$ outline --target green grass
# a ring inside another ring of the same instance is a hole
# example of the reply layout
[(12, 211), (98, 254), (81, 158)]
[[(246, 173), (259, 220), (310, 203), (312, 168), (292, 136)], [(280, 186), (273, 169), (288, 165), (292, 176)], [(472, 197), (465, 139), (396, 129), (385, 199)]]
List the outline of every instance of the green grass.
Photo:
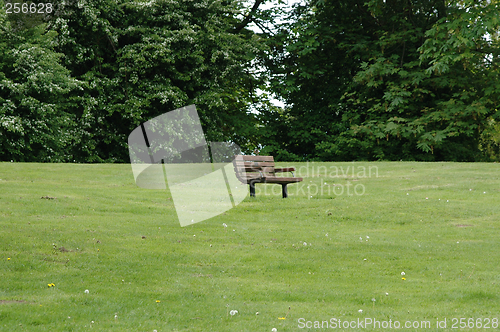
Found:
[[(0, 163), (0, 331), (252, 331), (283, 331), (320, 330), (299, 328), (299, 318), (307, 321), (372, 319), (399, 321), (431, 321), (431, 331), (436, 330), (436, 320), (447, 319), (447, 330), (451, 330), (452, 318), (500, 318), (500, 174), (499, 163), (374, 163), (283, 163), (279, 166), (302, 167), (303, 183), (289, 186), (289, 199), (282, 199), (279, 186), (272, 192), (273, 185), (257, 185), (257, 198), (247, 197), (240, 205), (214, 218), (183, 228), (179, 225), (169, 191), (140, 189), (134, 183), (130, 165), (32, 164)], [(232, 310), (239, 310), (233, 317), (227, 313)], [(367, 173), (370, 166), (379, 173)], [(57, 198), (41, 199), (42, 195)]]

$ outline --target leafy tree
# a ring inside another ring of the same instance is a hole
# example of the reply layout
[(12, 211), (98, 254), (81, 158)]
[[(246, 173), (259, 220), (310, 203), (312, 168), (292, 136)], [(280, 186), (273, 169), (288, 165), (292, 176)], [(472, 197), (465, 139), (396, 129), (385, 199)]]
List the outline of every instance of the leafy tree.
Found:
[(193, 103), (197, 105), (208, 140), (219, 141), (232, 140), (248, 151), (257, 144), (257, 119), (251, 111), (251, 105), (259, 101), (256, 91), (264, 82), (253, 70), (253, 58), (266, 47), (260, 37), (246, 27), (257, 17), (259, 5), (265, 0), (258, 0), (250, 7), (238, 0), (225, 1), (191, 0), (172, 1), (162, 0), (152, 2), (97, 0), (70, 0), (54, 6), (54, 12), (44, 16), (16, 15), (5, 16), (3, 5), (0, 46), (4, 52), (0, 56), (1, 85), (0, 96), (1, 159), (35, 161), (128, 162), (127, 136), (139, 124), (167, 111)]
[(243, 9), (239, 1), (166, 1), (140, 2), (93, 0), (85, 3), (75, 2), (65, 7), (51, 23), (51, 28), (58, 32), (57, 49), (66, 54), (64, 64), (76, 78), (89, 83), (83, 94), (74, 98), (80, 101), (74, 111), (78, 118), (81, 132), (81, 144), (76, 150), (80, 152), (79, 159), (90, 161), (128, 161), (127, 136), (138, 124), (163, 113), (185, 105), (196, 104), (208, 139), (216, 141), (231, 140), (247, 148), (255, 145), (255, 133), (256, 119), (249, 111), (249, 105), (254, 102), (256, 89), (262, 84), (250, 71), (252, 59), (260, 52), (263, 46), (258, 37), (236, 18)]
[[(264, 152), (274, 154), (278, 158), (303, 160), (314, 159), (337, 160), (348, 159), (352, 157), (353, 146), (339, 140), (340, 135), (349, 130), (350, 125), (343, 120), (345, 106), (340, 103), (342, 95), (350, 85), (362, 60), (370, 58), (365, 49), (373, 38), (373, 20), (363, 1), (327, 1), (323, 3), (311, 2), (307, 4), (296, 6), (289, 19), (270, 40), (271, 50), (266, 64), (272, 74), (271, 78), (272, 90), (284, 100), (288, 105), (277, 120), (268, 120), (276, 125), (269, 131), (276, 133), (266, 145)], [(274, 116), (272, 112), (263, 116), (270, 118)], [(355, 43), (360, 44), (357, 48), (351, 47)]]
[(51, 44), (55, 37), (55, 33), (45, 31), (45, 25), (35, 25), (25, 30), (15, 33), (11, 30), (2, 4), (0, 14), (0, 160), (30, 161), (67, 161), (72, 158), (67, 152), (68, 147), (74, 144), (74, 116), (66, 111), (66, 97), (69, 92), (80, 88), (80, 83), (71, 77), (68, 70), (61, 65), (62, 54), (55, 52)]
[(448, 122), (446, 127), (439, 128), (447, 139), (442, 141), (436, 139), (438, 131), (430, 131), (420, 143), (423, 150), (432, 149), (432, 144), (436, 144), (439, 149), (445, 151), (450, 149), (450, 142), (462, 142), (462, 146), (470, 146), (469, 152), (463, 149), (455, 149), (460, 153), (469, 154), (470, 157), (456, 159), (476, 160), (487, 156), (488, 150), (479, 150), (490, 132), (495, 131), (496, 123), (500, 117), (498, 106), (500, 102), (500, 41), (499, 37), (500, 21), (498, 14), (500, 10), (500, 2), (496, 1), (480, 2), (466, 0), (457, 2), (449, 8), (449, 15), (440, 21), (425, 33), (428, 38), (420, 49), (421, 61), (430, 63), (424, 72), (450, 92), (450, 97), (440, 99), (433, 113), (440, 114), (443, 119)]
[(284, 77), (285, 84), (279, 86), (277, 78), (274, 88), (289, 104), (280, 122), (282, 132), (289, 132), (278, 148), (271, 146), (271, 152), (303, 159), (344, 160), (352, 159), (477, 160), (485, 156), (480, 150), (483, 133), (491, 119), (498, 117), (498, 54), (498, 2), (455, 1), (446, 5), (445, 1), (400, 1), (396, 0), (348, 1), (331, 0), (311, 3), (296, 9), (297, 18), (274, 40), (278, 43), (269, 66), (276, 77)]
[[(364, 62), (355, 78), (356, 83), (360, 85), (357, 90), (346, 98), (352, 106), (358, 106), (367, 117), (352, 128), (358, 136), (364, 135), (378, 141), (374, 148), (382, 158), (397, 159), (402, 154), (404, 159), (480, 161), (484, 156), (479, 149), (481, 134), (487, 126), (488, 118), (497, 114), (498, 92), (498, 42), (487, 38), (487, 33), (498, 31), (498, 22), (495, 22), (499, 7), (494, 3), (478, 5), (473, 2), (459, 2), (449, 6), (436, 16), (439, 20), (425, 30), (425, 38), (412, 47), (414, 51), (408, 52), (405, 60), (402, 53), (384, 54), (380, 53), (369, 62)], [(403, 47), (398, 48), (400, 53), (409, 48), (407, 39), (402, 37)], [(383, 40), (378, 43), (383, 46)]]

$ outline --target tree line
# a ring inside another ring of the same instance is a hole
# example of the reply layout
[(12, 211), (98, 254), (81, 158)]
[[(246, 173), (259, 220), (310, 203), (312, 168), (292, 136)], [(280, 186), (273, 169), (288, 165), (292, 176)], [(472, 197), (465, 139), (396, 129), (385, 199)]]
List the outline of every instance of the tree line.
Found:
[[(233, 141), (246, 151), (273, 155), (279, 160), (414, 160), (487, 161), (500, 159), (500, 35), (500, 1), (445, 0), (307, 0), (289, 7), (279, 0), (238, 1), (181, 0), (177, 1), (70, 0), (52, 5), (50, 11), (32, 13), (28, 6), (16, 13), (7, 1), (0, 1), (0, 160), (47, 162), (128, 162), (127, 136), (139, 124), (168, 111), (191, 104), (196, 104), (208, 141)], [(271, 95), (283, 101), (284, 107), (274, 106)]]

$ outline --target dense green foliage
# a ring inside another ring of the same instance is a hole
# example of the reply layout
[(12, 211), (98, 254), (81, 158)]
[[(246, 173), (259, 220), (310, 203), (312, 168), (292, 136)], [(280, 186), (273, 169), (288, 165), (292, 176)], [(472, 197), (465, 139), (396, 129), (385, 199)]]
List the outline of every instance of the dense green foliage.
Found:
[[(259, 148), (262, 154), (271, 154), (282, 160), (454, 160), (469, 161), (498, 159), (500, 155), (499, 120), (500, 76), (499, 1), (445, 0), (351, 0), (309, 0), (286, 10), (282, 1), (260, 0), (249, 2), (236, 0), (220, 1), (196, 0), (138, 2), (99, 0), (72, 0), (56, 6), (49, 15), (6, 14), (3, 2), (0, 14), (0, 160), (37, 161), (127, 162), (127, 135), (139, 124), (167, 111), (190, 104), (197, 104), (208, 141), (235, 141), (247, 153)], [(284, 108), (272, 106), (266, 93), (258, 95), (259, 89), (274, 94), (286, 103)], [(266, 2), (275, 6), (262, 7)]]
[(0, 75), (0, 155), (3, 159), (23, 161), (59, 161), (68, 159), (65, 151), (74, 144), (74, 115), (66, 111), (68, 104), (67, 94), (71, 91), (80, 88), (80, 83), (71, 77), (68, 69), (61, 64), (62, 54), (55, 52), (51, 44), (54, 40), (55, 32), (44, 32), (44, 25), (39, 25), (18, 33), (13, 33), (9, 28), (9, 22), (0, 14)]
[[(96, 1), (73, 1), (57, 8), (46, 24), (14, 31), (7, 26), (2, 28), (1, 42), (6, 51), (1, 57), (3, 78), (0, 93), (1, 158), (5, 160), (71, 161), (106, 162), (128, 161), (127, 136), (139, 124), (167, 111), (190, 104), (197, 105), (208, 139), (217, 141), (232, 140), (244, 147), (255, 145), (255, 133), (248, 129), (255, 127), (255, 119), (249, 111), (250, 100), (256, 99), (255, 92), (260, 84), (257, 77), (249, 72), (250, 62), (264, 45), (257, 35), (240, 26), (241, 20), (236, 18), (243, 10), (238, 1), (160, 1), (156, 2)], [(35, 86), (46, 92), (53, 87), (52, 94), (35, 92)], [(39, 74), (27, 71), (34, 64)], [(38, 126), (31, 127), (34, 118)]]
[(500, 58), (498, 1), (483, 2), (469, 1), (399, 1), (395, 0), (347, 1), (318, 1), (316, 6), (300, 6), (293, 12), (294, 18), (282, 27), (269, 66), (274, 74), (274, 90), (290, 105), (281, 116), (284, 121), (275, 123), (276, 135), (272, 138), (277, 144), (268, 146), (268, 151), (287, 159), (347, 160), (352, 159), (460, 160), (467, 161), (486, 159), (498, 148), (498, 139), (494, 140), (491, 135), (500, 116), (498, 109), (500, 92), (499, 70)]

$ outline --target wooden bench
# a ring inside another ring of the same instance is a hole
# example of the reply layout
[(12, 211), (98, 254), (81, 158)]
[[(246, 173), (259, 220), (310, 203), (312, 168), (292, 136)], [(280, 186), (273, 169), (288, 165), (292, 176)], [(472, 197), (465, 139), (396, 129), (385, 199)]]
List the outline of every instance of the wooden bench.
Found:
[[(261, 183), (282, 184), (282, 197), (284, 198), (288, 197), (287, 190), (287, 185), (291, 183), (297, 183), (302, 181), (303, 179), (298, 177), (294, 177), (293, 171), (295, 171), (295, 167), (281, 168), (276, 168), (275, 165), (273, 156), (259, 156), (239, 155), (235, 157), (233, 163), (235, 172), (237, 177), (242, 183), (249, 184), (251, 197), (255, 197), (255, 183)], [(292, 177), (288, 177), (276, 176), (276, 173), (282, 173), (285, 172), (291, 172)]]

